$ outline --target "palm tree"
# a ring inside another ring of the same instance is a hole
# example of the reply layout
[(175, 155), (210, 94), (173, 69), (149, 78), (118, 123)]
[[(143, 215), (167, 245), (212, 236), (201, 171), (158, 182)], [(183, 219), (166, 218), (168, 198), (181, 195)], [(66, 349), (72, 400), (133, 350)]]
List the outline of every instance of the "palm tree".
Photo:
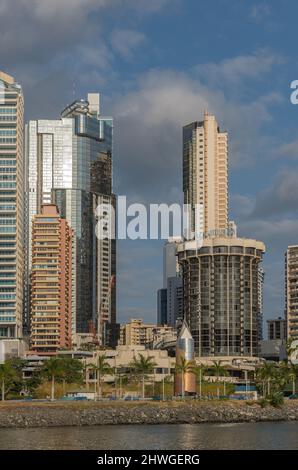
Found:
[(50, 381), (51, 379), (51, 401), (55, 401), (55, 379), (62, 376), (63, 372), (63, 361), (61, 358), (53, 357), (49, 358), (51, 359), (46, 360), (46, 361), (43, 365), (42, 370), (42, 374), (44, 374)]
[(296, 352), (298, 349), (298, 344), (294, 346), (293, 343), (295, 340), (292, 338), (291, 338), (287, 341), (286, 345), (286, 349), (287, 359), (288, 362), (292, 363), (291, 358), (292, 354)]
[(289, 378), (292, 382), (292, 394), (295, 395), (296, 393), (296, 380), (298, 376), (298, 367), (296, 364), (292, 364), (292, 362), (289, 368)]
[[(219, 377), (228, 375), (228, 371), (222, 366), (222, 361), (213, 361), (212, 371), (216, 377), (217, 387), (217, 396), (219, 399)], [(224, 395), (225, 393), (225, 381), (224, 383)]]
[(16, 371), (12, 366), (12, 364), (8, 361), (1, 364), (0, 365), (0, 377), (2, 401), (5, 401), (6, 388), (7, 384), (11, 382), (17, 375)]
[(172, 375), (170, 375), (164, 376), (163, 374), (162, 383), (162, 400), (165, 401), (165, 384), (168, 384), (172, 382)]
[(202, 383), (207, 367), (202, 364), (197, 364), (199, 365), (195, 365), (192, 370), (196, 376), (199, 382), (199, 396), (201, 399), (202, 395)]
[[(91, 371), (93, 373), (94, 381), (94, 400), (96, 400), (97, 392), (97, 382), (96, 378), (97, 376), (97, 368), (96, 364), (89, 364), (87, 367), (88, 371)], [(89, 382), (88, 383), (89, 385)]]
[(99, 355), (98, 357), (97, 364), (95, 369), (96, 371), (97, 380), (97, 384), (98, 398), (102, 398), (103, 381), (103, 377), (108, 374), (112, 373), (112, 369), (109, 364), (106, 360), (106, 356), (104, 355)]
[(176, 372), (180, 374), (181, 374), (181, 384), (182, 398), (186, 397), (185, 396), (185, 374), (188, 373), (193, 372), (194, 365), (193, 361), (190, 361), (184, 358), (185, 357), (180, 357), (179, 361), (176, 365)]
[[(266, 362), (259, 369), (258, 368), (257, 375), (261, 381), (263, 386), (263, 396), (265, 397), (270, 395), (271, 389), (271, 385), (274, 380), (277, 379), (276, 369), (276, 365), (272, 363)], [(267, 388), (266, 390), (266, 386), (267, 384)]]
[[(127, 384), (128, 380), (128, 374), (123, 370), (125, 369), (124, 366), (119, 366), (117, 371), (117, 368), (115, 368), (115, 383), (116, 397), (118, 396), (121, 400), (123, 389), (122, 390), (123, 384)], [(117, 391), (117, 383), (118, 385), (118, 394)]]
[(75, 359), (71, 357), (61, 357), (61, 371), (59, 375), (59, 376), (62, 380), (63, 384), (63, 395), (65, 395), (66, 389), (66, 382), (69, 383), (78, 383), (82, 381), (82, 373), (83, 367), (81, 362), (77, 359)]
[(142, 378), (142, 397), (144, 400), (145, 396), (145, 379), (147, 375), (153, 373), (154, 369), (154, 368), (157, 364), (154, 361), (153, 357), (147, 356), (149, 357), (146, 357), (140, 353), (139, 352), (138, 358), (134, 357), (133, 361), (130, 363), (130, 367), (134, 370), (136, 374), (141, 376)]
[(298, 366), (291, 363), (284, 362), (280, 362), (282, 363), (279, 363), (279, 371), (283, 381), (282, 385), (284, 386), (288, 384), (290, 382), (292, 382), (292, 394), (294, 395), (296, 392), (296, 380), (298, 376)]

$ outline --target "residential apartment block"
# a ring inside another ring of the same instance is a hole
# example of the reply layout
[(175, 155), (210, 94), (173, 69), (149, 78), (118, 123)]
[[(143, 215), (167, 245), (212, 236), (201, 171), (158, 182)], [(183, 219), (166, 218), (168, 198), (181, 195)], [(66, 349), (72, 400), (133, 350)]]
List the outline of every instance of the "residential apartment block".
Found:
[(23, 125), (24, 101), (21, 86), (9, 75), (0, 71), (0, 339), (22, 337), (23, 309), (23, 276), (24, 262), (23, 239), (24, 230), (23, 209), (24, 190)]
[(287, 339), (298, 339), (298, 245), (293, 245), (288, 247), (285, 256), (285, 313), (287, 333)]
[(72, 246), (73, 232), (66, 220), (61, 218), (57, 207), (52, 204), (42, 204), (41, 213), (33, 217), (32, 230), (31, 290), (30, 301), (30, 350), (39, 355), (49, 355), (57, 353), (61, 349), (67, 349), (71, 347), (72, 330), (71, 326), (72, 314)]

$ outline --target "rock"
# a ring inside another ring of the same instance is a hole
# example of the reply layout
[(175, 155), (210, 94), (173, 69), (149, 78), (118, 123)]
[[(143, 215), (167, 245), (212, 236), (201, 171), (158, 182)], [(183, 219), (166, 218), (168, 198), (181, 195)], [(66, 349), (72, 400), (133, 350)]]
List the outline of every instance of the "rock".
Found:
[(0, 406), (0, 427), (33, 427), (99, 425), (104, 424), (139, 424), (198, 423), (223, 423), (269, 421), (292, 420), (298, 420), (298, 402), (287, 402), (280, 409), (269, 406), (262, 408), (258, 405), (250, 406), (245, 403), (226, 402), (222, 403), (193, 401), (192, 402), (178, 403), (174, 402), (137, 404), (117, 403), (112, 405), (104, 403), (86, 404), (63, 403), (49, 404), (20, 405), (10, 404)]

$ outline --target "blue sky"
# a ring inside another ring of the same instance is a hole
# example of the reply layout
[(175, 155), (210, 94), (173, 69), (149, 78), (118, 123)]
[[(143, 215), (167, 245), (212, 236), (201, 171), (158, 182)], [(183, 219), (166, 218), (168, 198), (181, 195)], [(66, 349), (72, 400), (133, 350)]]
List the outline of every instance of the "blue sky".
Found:
[[(221, 127), (229, 132), (230, 162), (230, 218), (235, 219), (241, 236), (258, 238), (266, 243), (267, 249), (264, 266), (266, 272), (264, 309), (266, 318), (282, 314), (284, 301), (283, 257), (287, 244), (298, 243), (297, 203), (298, 199), (298, 131), (297, 127), (298, 107), (290, 103), (290, 82), (298, 78), (297, 41), (297, 25), (298, 5), (294, 0), (247, 1), (231, 0), (149, 0), (2, 0), (0, 8), (0, 23), (1, 37), (0, 68), (14, 74), (24, 87), (27, 118), (57, 117), (64, 105), (90, 91), (102, 93), (102, 105), (104, 113), (115, 117), (114, 183), (117, 194), (126, 194), (131, 202), (181, 202), (181, 186), (182, 166), (181, 149), (182, 125), (201, 118), (204, 107), (216, 115)], [(136, 316), (154, 321), (156, 316), (156, 291), (162, 283), (162, 242), (120, 241), (118, 247), (118, 317), (120, 321)]]

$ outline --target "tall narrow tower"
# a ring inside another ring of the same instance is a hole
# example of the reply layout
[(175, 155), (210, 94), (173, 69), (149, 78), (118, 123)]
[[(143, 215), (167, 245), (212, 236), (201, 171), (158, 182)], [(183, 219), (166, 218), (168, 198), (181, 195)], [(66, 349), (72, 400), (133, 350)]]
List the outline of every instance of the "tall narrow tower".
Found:
[(226, 132), (221, 132), (214, 116), (205, 112), (203, 121), (196, 121), (183, 127), (183, 181), (184, 203), (189, 204), (191, 208), (190, 217), (192, 231), (212, 235), (219, 231), (226, 230), (228, 226), (228, 136)]
[(24, 104), (21, 86), (9, 75), (0, 71), (0, 282), (1, 286), (0, 293), (0, 338), (18, 338), (22, 336), (23, 293), (23, 268), (24, 264), (23, 251), (23, 186), (24, 182), (23, 137), (23, 114)]
[(31, 349), (35, 354), (48, 355), (54, 354), (62, 348), (70, 348), (71, 344), (72, 285), (72, 243), (73, 233), (67, 221), (61, 217), (57, 208), (54, 204), (44, 204), (41, 208), (41, 213), (33, 217), (32, 226), (32, 254), (31, 287), (30, 321), (31, 325), (30, 338)]

